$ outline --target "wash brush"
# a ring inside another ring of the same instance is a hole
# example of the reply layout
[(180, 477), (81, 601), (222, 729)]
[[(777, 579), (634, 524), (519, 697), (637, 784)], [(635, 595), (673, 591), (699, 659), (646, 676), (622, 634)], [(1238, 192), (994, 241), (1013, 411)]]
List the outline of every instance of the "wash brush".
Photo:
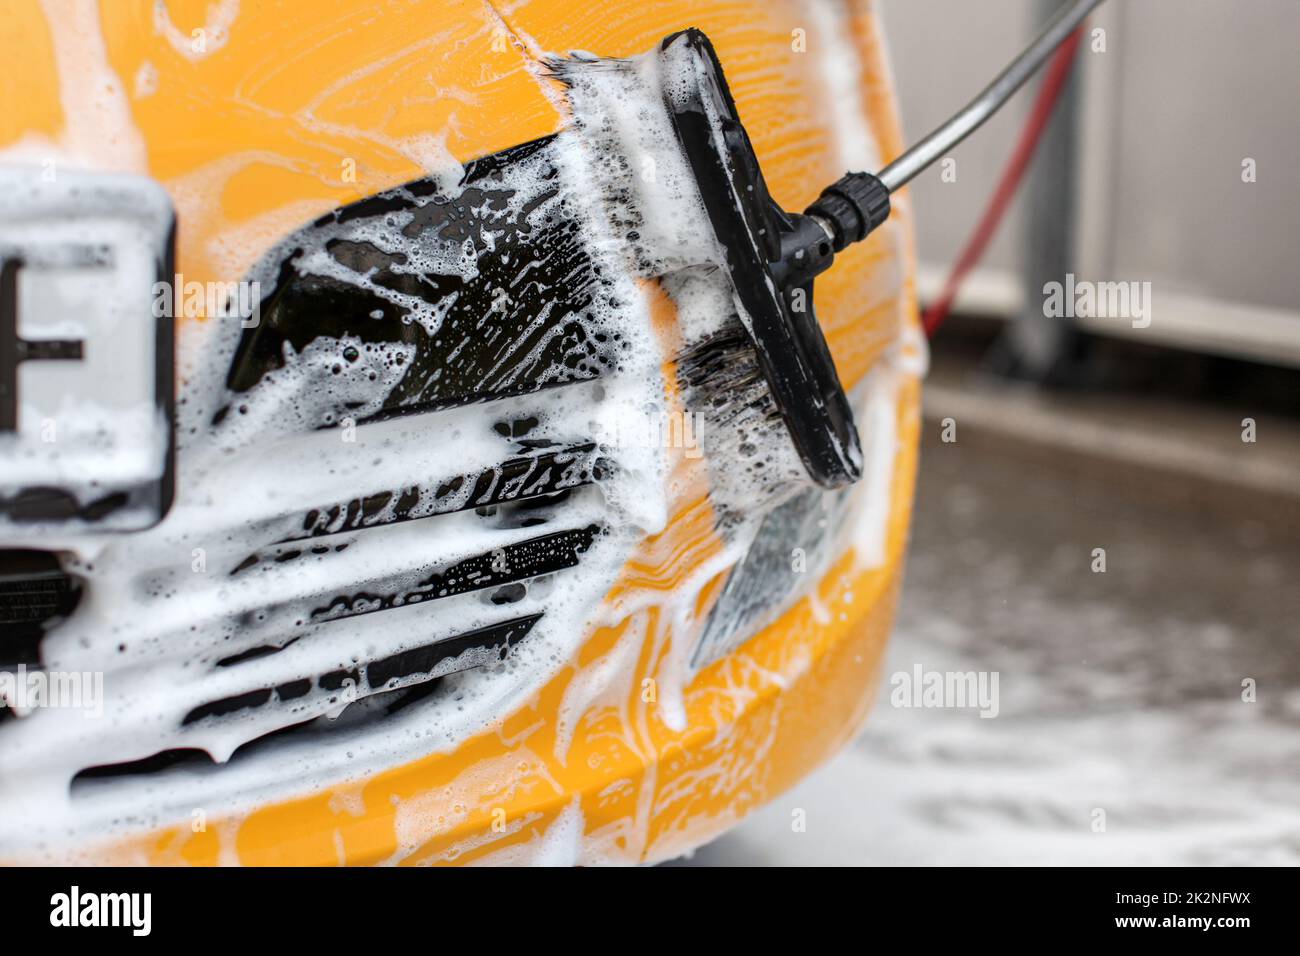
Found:
[[(592, 319), (619, 309), (608, 272), (592, 253), (593, 237), (559, 184), (569, 158), (558, 133), (467, 164), (455, 200), (443, 199), (438, 184), (424, 179), (339, 209), (287, 238), (263, 262), (259, 275), (270, 292), (262, 304), (260, 324), (243, 333), (227, 381), (235, 398), (283, 363), (286, 343), (299, 351), (315, 339), (353, 336), (375, 348), (409, 345), (410, 365), (388, 365), (389, 386), (338, 399), (316, 425), (367, 420), (455, 406), (598, 378), (617, 367), (626, 344), (618, 327)], [(657, 52), (667, 114), (723, 257), (738, 318), (680, 356), (678, 373), (696, 405), (721, 409), (729, 421), (744, 417), (782, 423), (804, 472), (821, 487), (839, 487), (861, 476), (861, 457), (853, 416), (812, 307), (814, 278), (831, 267), (837, 252), (866, 238), (889, 217), (891, 195), (984, 123), (1020, 87), (1101, 0), (1078, 0), (1065, 6), (1034, 41), (966, 107), (876, 174), (852, 171), (827, 188), (802, 214), (785, 212), (771, 197), (711, 42), (694, 28), (666, 37)], [(620, 62), (579, 56), (557, 75), (572, 86), (584, 70), (616, 69)], [(624, 221), (614, 241), (645, 247), (648, 241)], [(397, 244), (380, 238), (395, 215), (403, 218)], [(472, 260), (458, 272), (447, 265), (463, 247)], [(519, 283), (518, 267), (534, 263), (528, 281)], [(337, 386), (328, 374), (317, 386)], [(411, 321), (424, 313), (434, 322)]]

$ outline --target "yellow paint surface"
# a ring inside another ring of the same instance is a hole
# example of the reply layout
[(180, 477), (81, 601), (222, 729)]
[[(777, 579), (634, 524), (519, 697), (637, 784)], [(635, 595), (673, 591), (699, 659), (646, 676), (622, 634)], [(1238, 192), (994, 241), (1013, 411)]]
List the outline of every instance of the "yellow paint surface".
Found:
[[(536, 52), (582, 49), (613, 56), (642, 53), (678, 28), (699, 26), (714, 42), (776, 200), (800, 209), (839, 174), (833, 116), (816, 53), (820, 37), (797, 0), (499, 0), (262, 0), (242, 3), (228, 28), (213, 19), (222, 2), (167, 0), (161, 22), (151, 0), (102, 0), (98, 10), (101, 46), (85, 40), (60, 66), (53, 39), (66, 29), (64, 0), (7, 0), (0, 41), (7, 68), (0, 80), (0, 149), (22, 144), (32, 157), (72, 153), (103, 116), (62, 94), (83, 63), (117, 79), (117, 99), (139, 132), (142, 155), (124, 140), (104, 147), (161, 181), (178, 205), (180, 272), (197, 281), (224, 279), (253, 263), (282, 233), (331, 208), (428, 173), (553, 132), (563, 121), (551, 88), (528, 67)], [(685, 692), (688, 727), (679, 733), (662, 723), (653, 691), (675, 634), (654, 601), (588, 636), (575, 658), (524, 707), (450, 753), (432, 755), (333, 792), (263, 807), (239, 818), (209, 819), (205, 833), (183, 825), (103, 850), (103, 858), (124, 862), (284, 864), (517, 861), (566, 813), (581, 820), (584, 847), (601, 860), (660, 860), (696, 846), (790, 786), (849, 739), (868, 710), (900, 583), (916, 462), (920, 384), (907, 378), (897, 396), (898, 437), (884, 565), (866, 571), (851, 550), (842, 555), (807, 598), (732, 654), (698, 674)], [(915, 318), (909, 224), (905, 205), (884, 229), (818, 281), (817, 309), (846, 388), (858, 382)], [(703, 476), (683, 460), (673, 521), (629, 560), (608, 601), (673, 591), (719, 549)], [(862, 59), (861, 89), (870, 127), (887, 158), (901, 148), (892, 91), (875, 20), (858, 2), (848, 38)], [(634, 677), (616, 697), (595, 702), (572, 727), (560, 727), (561, 704), (578, 674), (617, 660), (635, 661)], [(653, 285), (644, 291), (667, 338), (673, 307)], [(721, 579), (702, 590), (701, 606), (716, 598)], [(791, 42), (797, 30), (806, 31), (806, 53)]]

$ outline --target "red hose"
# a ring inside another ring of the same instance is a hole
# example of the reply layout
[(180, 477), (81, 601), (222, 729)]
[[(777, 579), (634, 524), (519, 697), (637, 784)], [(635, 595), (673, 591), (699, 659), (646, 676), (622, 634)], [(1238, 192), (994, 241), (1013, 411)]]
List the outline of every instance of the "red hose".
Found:
[(927, 337), (932, 337), (947, 316), (950, 307), (968, 273), (981, 259), (1017, 190), (1071, 71), (1083, 30), (1082, 25), (1064, 41), (1054, 54), (1030, 114), (997, 188), (976, 229), (967, 243), (946, 281), (942, 293), (923, 314), (922, 321)]

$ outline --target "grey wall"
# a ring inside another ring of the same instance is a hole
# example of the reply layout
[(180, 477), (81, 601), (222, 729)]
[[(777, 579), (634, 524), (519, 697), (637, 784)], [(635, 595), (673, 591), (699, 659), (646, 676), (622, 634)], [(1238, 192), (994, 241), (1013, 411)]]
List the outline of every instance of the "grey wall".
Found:
[[(1079, 275), (1153, 282), (1156, 303), (1164, 300), (1167, 330), (1213, 322), (1212, 340), (1242, 333), (1257, 352), (1276, 340), (1300, 359), (1300, 68), (1300, 3), (1295, 0), (1108, 0), (1089, 24), (1106, 30), (1106, 52), (1081, 49), (1079, 65), (1082, 167), (1075, 228)], [(914, 139), (944, 118), (986, 83), (1028, 39), (1034, 22), (1035, 0), (876, 0), (888, 32), (906, 131)], [(927, 172), (914, 186), (920, 256), (932, 273), (945, 271), (978, 218), (1013, 145), (1033, 93), (1028, 87), (1010, 107), (956, 150), (958, 182), (942, 183), (937, 169)], [(985, 260), (988, 275), (1017, 269), (1024, 210), (1019, 203)], [(1240, 165), (1246, 156), (1257, 160), (1258, 182), (1243, 184)]]

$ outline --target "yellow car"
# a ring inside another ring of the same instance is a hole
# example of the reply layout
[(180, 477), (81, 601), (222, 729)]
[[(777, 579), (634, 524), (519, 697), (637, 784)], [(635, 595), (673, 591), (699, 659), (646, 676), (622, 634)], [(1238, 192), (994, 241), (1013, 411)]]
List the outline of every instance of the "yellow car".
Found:
[[(909, 207), (897, 196), (890, 220), (817, 280), (815, 316), (851, 415), (787, 379), (790, 345), (755, 351), (735, 261), (673, 138), (699, 116), (736, 110), (724, 149), (749, 148), (762, 164), (736, 208), (765, 190), (779, 207), (803, 209), (845, 169), (878, 169), (902, 147), (881, 29), (868, 1), (696, 0), (495, 3), (484, 0), (9, 0), (0, 29), (0, 259), (0, 697), (0, 861), (154, 864), (638, 864), (668, 860), (707, 842), (797, 781), (851, 739), (871, 705), (901, 579), (916, 462), (924, 346), (916, 319)], [(832, 430), (816, 438), (796, 417), (806, 413)]]

